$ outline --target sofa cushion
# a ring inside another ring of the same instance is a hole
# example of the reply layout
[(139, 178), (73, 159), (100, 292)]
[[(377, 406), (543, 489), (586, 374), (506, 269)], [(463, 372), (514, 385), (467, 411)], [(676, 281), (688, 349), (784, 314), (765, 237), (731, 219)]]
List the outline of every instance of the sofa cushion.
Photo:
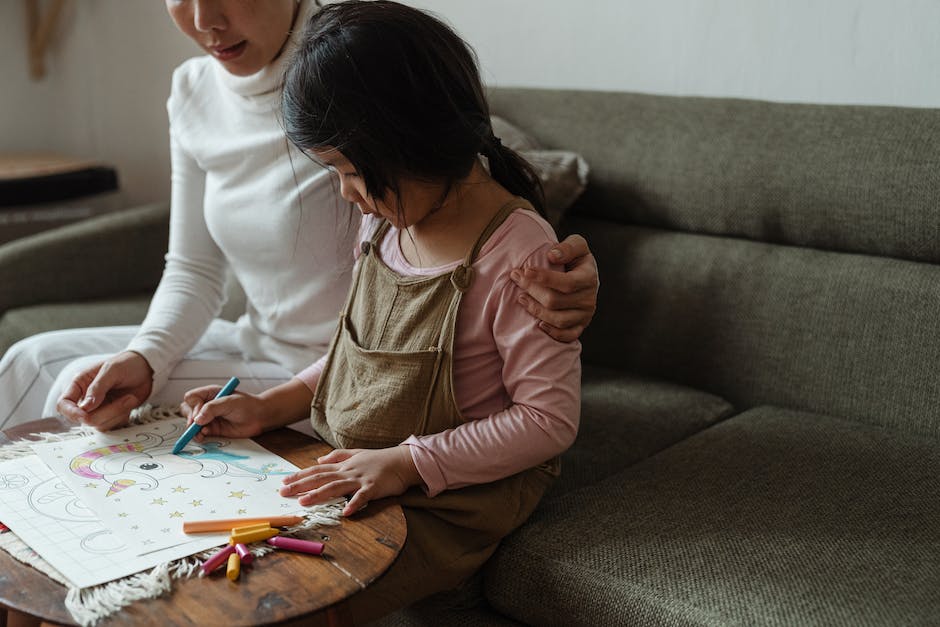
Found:
[(556, 497), (578, 487), (591, 484), (632, 465), (730, 415), (732, 408), (724, 399), (691, 388), (635, 376), (622, 371), (584, 364), (582, 374), (581, 422), (575, 444), (562, 456), (562, 473), (549, 492), (549, 497)]
[(925, 261), (940, 261), (936, 199), (940, 194), (940, 109), (782, 103), (740, 99), (687, 97), (563, 90), (494, 88), (489, 98), (493, 113), (523, 127), (545, 146), (579, 152), (591, 166), (591, 184), (571, 211), (620, 222), (841, 251), (866, 253)]
[(607, 480), (546, 503), (523, 528), (508, 538), (490, 563), (485, 580), (487, 598), (497, 610), (529, 624), (564, 624), (889, 625), (932, 624), (940, 614), (940, 450), (937, 440), (825, 416), (764, 407), (730, 418)]
[(15, 342), (34, 334), (68, 328), (139, 324), (145, 316), (150, 299), (150, 294), (122, 298), (70, 303), (58, 303), (30, 306), (7, 311), (0, 319), (0, 356)]
[(940, 381), (935, 372), (940, 359), (940, 267), (931, 264), (620, 225), (606, 221), (581, 219), (574, 224), (588, 237), (602, 273), (597, 314), (582, 338), (585, 360), (687, 385), (721, 396), (740, 409), (772, 405), (837, 416), (940, 436)]
[(539, 177), (543, 189), (547, 219), (557, 229), (564, 214), (584, 191), (588, 181), (589, 166), (583, 158), (576, 153), (565, 150), (549, 150), (542, 148), (538, 142), (519, 128), (494, 115), (491, 120), (493, 132), (506, 146), (517, 152), (530, 163)]
[(455, 608), (442, 604), (419, 602), (419, 603), (370, 623), (369, 627), (435, 627), (439, 626), (454, 627), (521, 627), (522, 623), (510, 619), (495, 612), (484, 604), (478, 606), (466, 608)]

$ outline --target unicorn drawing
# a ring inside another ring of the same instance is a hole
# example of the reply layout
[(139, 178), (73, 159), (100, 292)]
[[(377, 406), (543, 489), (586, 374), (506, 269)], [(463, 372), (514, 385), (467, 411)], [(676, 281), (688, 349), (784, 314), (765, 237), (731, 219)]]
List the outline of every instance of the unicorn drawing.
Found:
[(157, 433), (141, 433), (138, 441), (104, 446), (85, 451), (72, 459), (69, 466), (71, 471), (82, 477), (98, 481), (105, 481), (108, 485), (108, 497), (132, 487), (147, 491), (155, 489), (166, 479), (179, 475), (196, 474), (208, 478), (225, 475), (247, 477), (262, 481), (270, 475), (286, 475), (290, 473), (280, 469), (277, 464), (266, 464), (260, 467), (253, 467), (245, 460), (251, 460), (248, 456), (231, 453), (224, 450), (226, 443), (218, 442), (193, 443), (179, 455), (171, 455), (172, 443), (167, 445), (168, 438)]

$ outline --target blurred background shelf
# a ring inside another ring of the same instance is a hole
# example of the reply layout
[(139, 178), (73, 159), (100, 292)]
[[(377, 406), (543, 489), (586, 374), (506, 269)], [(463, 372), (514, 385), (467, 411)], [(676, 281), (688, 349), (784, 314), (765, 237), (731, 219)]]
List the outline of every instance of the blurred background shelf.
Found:
[(116, 210), (120, 207), (120, 192), (117, 173), (113, 167), (99, 162), (52, 154), (0, 154), (0, 244), (48, 229)]

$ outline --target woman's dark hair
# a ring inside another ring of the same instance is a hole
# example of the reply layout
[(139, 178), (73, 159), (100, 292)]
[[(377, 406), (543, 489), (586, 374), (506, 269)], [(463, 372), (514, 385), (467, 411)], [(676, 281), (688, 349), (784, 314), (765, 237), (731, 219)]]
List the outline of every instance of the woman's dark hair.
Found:
[(527, 162), (493, 135), (488, 106), (473, 51), (452, 29), (425, 12), (389, 0), (349, 1), (326, 5), (311, 18), (285, 75), (281, 113), (288, 139), (305, 152), (329, 147), (337, 149), (353, 164), (371, 196), (382, 199), (387, 191), (399, 193), (398, 180), (409, 178), (446, 183), (445, 195), (457, 180), (468, 175), (479, 153), (487, 157), (491, 176), (513, 194), (525, 197), (544, 215), (543, 195), (538, 176)]

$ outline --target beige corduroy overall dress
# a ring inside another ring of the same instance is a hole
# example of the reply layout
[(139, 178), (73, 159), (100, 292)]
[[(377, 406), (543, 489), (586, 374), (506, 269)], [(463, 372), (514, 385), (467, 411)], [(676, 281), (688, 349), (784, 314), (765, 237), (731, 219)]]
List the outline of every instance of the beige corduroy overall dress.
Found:
[[(527, 201), (518, 197), (501, 208), (481, 234), (462, 263), (452, 271), (432, 277), (398, 275), (381, 260), (379, 243), (390, 227), (384, 220), (363, 247), (350, 292), (312, 403), (311, 421), (318, 434), (336, 448), (384, 448), (398, 445), (411, 435), (436, 434), (465, 422), (455, 402), (452, 373), (455, 325), (461, 298), (473, 279), (472, 264), (486, 240), (515, 208), (533, 209)], [(528, 518), (558, 472), (558, 459), (495, 482), (446, 491), (430, 498), (417, 486), (398, 497), (407, 519), (408, 538), (397, 560), (379, 580), (349, 600), (356, 621), (372, 619), (436, 592), (459, 588), (492, 554), (500, 540)]]

